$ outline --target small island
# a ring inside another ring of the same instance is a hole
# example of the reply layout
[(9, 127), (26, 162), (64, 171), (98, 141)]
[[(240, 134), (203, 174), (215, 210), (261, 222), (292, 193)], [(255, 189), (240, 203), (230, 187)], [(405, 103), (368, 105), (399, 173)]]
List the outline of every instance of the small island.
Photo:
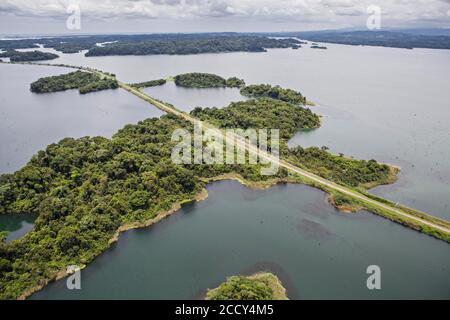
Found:
[(306, 99), (300, 92), (290, 89), (285, 89), (278, 86), (272, 86), (268, 84), (262, 84), (258, 85), (251, 85), (243, 87), (240, 91), (241, 94), (248, 97), (256, 98), (267, 97), (278, 100), (294, 104), (301, 104), (303, 105), (308, 103)]
[(0, 52), (0, 57), (5, 57), (10, 58), (11, 63), (12, 62), (16, 62), (35, 61), (52, 60), (60, 57), (56, 54), (35, 50), (33, 51), (21, 52), (14, 50), (12, 50), (1, 53)]
[(97, 91), (109, 89), (114, 89), (118, 88), (118, 82), (113, 78), (108, 78), (92, 73), (78, 70), (77, 71), (66, 74), (55, 76), (41, 78), (30, 84), (30, 91), (37, 93), (45, 93), (63, 91), (71, 89), (79, 89), (79, 94), (84, 94)]
[(231, 276), (223, 283), (218, 287), (207, 292), (206, 296), (206, 300), (288, 300), (286, 293), (286, 291), (278, 277), (271, 273), (267, 272), (260, 272), (262, 273), (257, 273), (250, 276)]
[(233, 77), (226, 79), (214, 74), (206, 73), (188, 73), (184, 74), (181, 74), (174, 77), (175, 84), (180, 87), (193, 88), (212, 88), (235, 87), (239, 88), (245, 85), (245, 81), (236, 77)]
[(130, 84), (130, 86), (138, 89), (142, 88), (158, 86), (163, 85), (167, 82), (166, 79), (158, 79), (156, 80), (152, 80), (144, 82)]
[(327, 49), (327, 47), (325, 46), (320, 46), (316, 44), (317, 45), (313, 45), (309, 48), (316, 49)]

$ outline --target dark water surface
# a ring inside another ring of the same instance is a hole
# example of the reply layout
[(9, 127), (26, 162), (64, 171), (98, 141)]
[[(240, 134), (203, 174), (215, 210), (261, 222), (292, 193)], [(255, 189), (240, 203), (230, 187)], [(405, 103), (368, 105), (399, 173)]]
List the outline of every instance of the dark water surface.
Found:
[(34, 220), (36, 219), (36, 215), (24, 214), (4, 214), (0, 216), (0, 232), (5, 231), (9, 232), (5, 240), (8, 243), (13, 240), (19, 239), (23, 236), (33, 228)]
[[(308, 187), (295, 185), (277, 186), (269, 190), (257, 191), (247, 189), (234, 182), (221, 182), (209, 186), (210, 198), (203, 202), (183, 208), (180, 212), (155, 226), (122, 234), (120, 241), (82, 272), (82, 291), (74, 292), (65, 289), (65, 280), (55, 282), (32, 298), (197, 298), (230, 275), (271, 269), (282, 279), (291, 298), (450, 298), (450, 257), (448, 244), (405, 228), (366, 212), (350, 215), (341, 214), (327, 204), (323, 192)], [(393, 185), (378, 187), (372, 192), (442, 217), (450, 219), (450, 104), (450, 63), (450, 50), (401, 49), (328, 45), (329, 50), (314, 50), (306, 47), (298, 50), (278, 49), (262, 53), (240, 53), (181, 56), (131, 56), (86, 58), (82, 54), (64, 55), (52, 62), (85, 65), (116, 73), (122, 81), (135, 82), (167, 77), (186, 72), (210, 72), (226, 77), (237, 76), (249, 83), (272, 83), (299, 90), (319, 105), (312, 109), (323, 116), (322, 128), (299, 133), (290, 141), (290, 145), (317, 146), (327, 145), (333, 152), (395, 164), (402, 167), (399, 181)], [(143, 101), (121, 90), (99, 92), (82, 96), (76, 91), (39, 95), (28, 92), (29, 84), (40, 77), (72, 71), (58, 68), (0, 65), (0, 172), (12, 172), (25, 164), (36, 151), (67, 136), (101, 135), (109, 136), (126, 124), (163, 114)], [(243, 99), (235, 89), (190, 90), (177, 88), (172, 83), (146, 91), (187, 111), (197, 106), (224, 106), (230, 102)], [(382, 272), (382, 291), (373, 292), (366, 289), (366, 267), (372, 264), (380, 265)]]
[[(66, 279), (53, 283), (31, 297), (35, 299), (178, 299), (201, 298), (207, 288), (215, 287), (228, 276), (236, 274), (250, 274), (256, 271), (269, 270), (278, 275), (288, 289), (288, 296), (293, 299), (402, 298), (450, 298), (450, 258), (448, 244), (403, 227), (365, 212), (353, 215), (339, 213), (327, 203), (325, 193), (303, 185), (279, 185), (267, 190), (251, 190), (233, 181), (224, 181), (208, 186), (209, 198), (202, 202), (190, 205), (163, 221), (148, 228), (128, 231), (120, 236), (119, 242), (80, 273), (82, 290), (72, 291), (66, 289)], [(374, 264), (379, 265), (382, 273), (382, 290), (371, 291), (366, 288), (366, 267)]]

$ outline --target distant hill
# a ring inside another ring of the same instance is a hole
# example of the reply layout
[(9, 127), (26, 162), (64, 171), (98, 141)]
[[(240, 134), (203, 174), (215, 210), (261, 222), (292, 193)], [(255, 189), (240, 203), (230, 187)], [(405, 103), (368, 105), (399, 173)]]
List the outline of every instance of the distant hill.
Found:
[[(450, 49), (450, 35), (435, 35), (438, 33), (447, 33), (449, 29), (410, 29), (409, 31), (405, 30), (401, 32), (397, 31), (338, 31), (313, 31), (299, 32), (277, 33), (271, 35), (294, 37), (316, 42), (321, 42), (354, 45), (379, 46), (411, 49), (416, 48)], [(428, 32), (434, 34), (424, 34)]]

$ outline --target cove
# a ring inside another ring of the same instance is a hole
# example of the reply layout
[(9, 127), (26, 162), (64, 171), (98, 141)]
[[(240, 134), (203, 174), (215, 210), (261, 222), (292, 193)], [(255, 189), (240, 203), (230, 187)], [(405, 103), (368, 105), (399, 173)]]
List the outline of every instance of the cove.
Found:
[(29, 214), (4, 214), (0, 216), (0, 232), (4, 231), (9, 232), (5, 240), (7, 244), (12, 241), (20, 238), (32, 229), (36, 216)]
[[(33, 295), (30, 299), (203, 299), (207, 289), (216, 287), (228, 276), (266, 270), (275, 273), (287, 288), (287, 294), (290, 299), (432, 299), (450, 299), (450, 258), (448, 244), (403, 227), (369, 213), (345, 214), (334, 209), (327, 202), (325, 193), (307, 186), (290, 184), (278, 185), (266, 190), (251, 190), (234, 181), (220, 181), (208, 186), (209, 197), (204, 201), (188, 205), (170, 217), (148, 228), (131, 230), (121, 235), (118, 242), (97, 258), (81, 272), (81, 290), (67, 290), (65, 279), (54, 282)], [(376, 264), (381, 267), (382, 290), (368, 290), (366, 286), (366, 267)]]

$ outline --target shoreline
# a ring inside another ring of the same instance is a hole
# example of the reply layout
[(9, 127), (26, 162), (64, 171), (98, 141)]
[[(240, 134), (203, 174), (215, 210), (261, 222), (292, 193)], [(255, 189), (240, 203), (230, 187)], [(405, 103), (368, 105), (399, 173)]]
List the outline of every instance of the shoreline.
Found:
[[(299, 176), (283, 178), (279, 178), (263, 181), (252, 181), (244, 179), (240, 174), (232, 173), (228, 173), (222, 175), (201, 179), (206, 183), (205, 187), (190, 199), (178, 202), (173, 204), (170, 209), (157, 213), (154, 217), (144, 221), (138, 221), (125, 224), (119, 227), (108, 242), (109, 247), (98, 255), (104, 254), (113, 244), (119, 240), (121, 233), (134, 229), (149, 227), (178, 212), (186, 204), (195, 202), (199, 202), (207, 199), (209, 195), (206, 186), (208, 184), (221, 181), (232, 180), (237, 181), (242, 185), (248, 188), (258, 190), (263, 190), (268, 189), (278, 184), (284, 184), (289, 183), (306, 185), (315, 189), (319, 189), (327, 194), (327, 199), (329, 204), (342, 213), (354, 213), (361, 210), (366, 210), (371, 213), (398, 223), (415, 231), (424, 232), (408, 224), (393, 220), (388, 216), (375, 212), (361, 205), (358, 210), (352, 211), (356, 207), (350, 206), (341, 206), (334, 204), (332, 200), (333, 194), (330, 190), (326, 190), (315, 184), (306, 180)], [(41, 290), (52, 282), (60, 280), (68, 276), (65, 268), (56, 273), (54, 278), (48, 280), (44, 283), (29, 289), (22, 293), (16, 300), (25, 300), (33, 294)], [(447, 241), (432, 234), (427, 234), (441, 240)], [(396, 172), (398, 172), (398, 168), (388, 165)], [(88, 265), (83, 265), (80, 269), (84, 269)], [(382, 183), (386, 185), (391, 183)], [(94, 257), (91, 262), (96, 259)]]
[[(194, 202), (199, 202), (207, 199), (209, 195), (206, 186), (192, 198), (180, 202), (174, 203), (170, 209), (157, 213), (155, 217), (149, 219), (144, 221), (138, 221), (125, 224), (119, 227), (108, 242), (109, 246), (107, 249), (100, 254), (105, 253), (113, 244), (119, 240), (121, 233), (134, 229), (144, 228), (149, 227), (176, 213), (181, 209), (183, 205)], [(317, 189), (315, 186), (294, 178), (278, 178), (265, 181), (252, 181), (244, 179), (241, 175), (234, 173), (225, 174), (209, 178), (201, 179), (207, 184), (221, 181), (232, 180), (237, 181), (242, 185), (248, 188), (258, 190), (263, 190), (268, 189), (278, 184), (288, 183), (299, 184), (304, 184)], [(16, 300), (25, 300), (33, 294), (41, 290), (52, 282), (60, 280), (68, 276), (65, 268), (58, 271), (53, 279), (48, 280), (44, 283), (23, 292)], [(330, 202), (328, 202), (338, 210), (345, 213), (346, 211), (341, 209)], [(321, 190), (328, 194), (328, 200), (331, 196), (330, 193), (319, 188)], [(88, 265), (83, 265), (80, 269), (84, 269)]]

